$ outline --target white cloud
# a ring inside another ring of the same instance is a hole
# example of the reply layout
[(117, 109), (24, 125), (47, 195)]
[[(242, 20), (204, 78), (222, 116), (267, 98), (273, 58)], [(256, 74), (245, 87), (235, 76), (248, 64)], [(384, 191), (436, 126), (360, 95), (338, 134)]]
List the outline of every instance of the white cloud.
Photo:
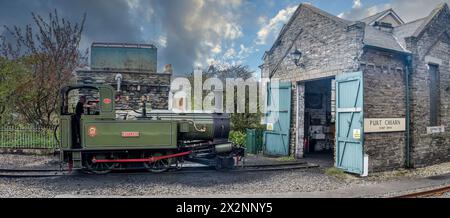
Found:
[(353, 0), (354, 3), (353, 4), (352, 8), (357, 9), (357, 8), (361, 8), (362, 6), (361, 0)]
[(242, 59), (246, 59), (250, 55), (255, 52), (257, 51), (259, 51), (252, 46), (250, 47), (246, 47), (245, 45), (241, 44), (240, 46), (240, 50), (237, 57), (242, 60)]
[(268, 18), (265, 16), (262, 16), (258, 17), (257, 23), (261, 26), (266, 24), (268, 22)]
[(261, 44), (266, 44), (268, 38), (274, 35), (281, 29), (282, 25), (288, 21), (295, 11), (298, 6), (296, 5), (294, 6), (290, 6), (286, 8), (279, 11), (276, 16), (275, 16), (263, 25), (257, 34), (256, 44), (263, 45)]
[(224, 53), (218, 53), (213, 56), (206, 59), (206, 64), (210, 65), (214, 65), (217, 68), (221, 69), (234, 65), (245, 64), (247, 58), (254, 53), (259, 51), (254, 45), (250, 46), (245, 46), (244, 44), (240, 44), (238, 48), (239, 49), (234, 48), (234, 44), (233, 46), (226, 49), (225, 49)]
[(368, 7), (364, 7), (363, 3), (359, 0), (354, 0), (354, 3), (351, 10), (346, 12), (344, 12), (338, 15), (338, 17), (349, 20), (359, 20), (373, 15), (379, 12), (387, 9), (391, 7), (391, 5), (389, 4), (384, 4), (376, 5)]
[(204, 67), (219, 60), (233, 43), (244, 36), (242, 25), (243, 21), (242, 17), (244, 4), (242, 0), (201, 0), (181, 1), (177, 3), (161, 0), (162, 10), (154, 9), (160, 13), (155, 15), (155, 19), (163, 21), (161, 26), (163, 34), (167, 36), (165, 49), (161, 50), (161, 57), (169, 60), (173, 64), (176, 71), (182, 68), (189, 69), (192, 65)]
[(223, 24), (219, 24), (214, 27), (214, 31), (218, 34), (222, 35), (224, 38), (225, 39), (229, 39), (233, 40), (239, 38), (243, 36), (243, 33), (240, 26), (236, 23), (232, 22), (224, 22)]
[(140, 1), (138, 0), (126, 0), (127, 3), (130, 9), (133, 9), (131, 10), (139, 8), (140, 4)]
[(160, 47), (164, 48), (167, 47), (167, 37), (165, 36), (161, 36), (158, 38), (158, 42), (157, 42), (159, 46)]
[(223, 58), (227, 60), (233, 59), (236, 55), (237, 54), (234, 48), (231, 48), (229, 49), (224, 53)]
[(222, 49), (220, 44), (218, 44), (214, 46), (211, 50), (211, 51), (213, 54), (217, 54), (222, 52)]
[[(222, 0), (217, 2), (219, 3), (219, 4), (228, 6), (237, 7), (241, 6), (242, 2), (242, 0)], [(213, 1), (217, 1), (215, 0), (210, 0)]]

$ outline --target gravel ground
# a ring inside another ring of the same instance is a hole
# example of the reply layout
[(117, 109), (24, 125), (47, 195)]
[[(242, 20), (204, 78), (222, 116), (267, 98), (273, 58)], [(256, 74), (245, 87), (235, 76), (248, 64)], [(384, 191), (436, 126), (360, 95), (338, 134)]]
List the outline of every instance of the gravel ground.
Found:
[(448, 174), (450, 174), (450, 161), (449, 163), (445, 163), (431, 166), (422, 168), (412, 169), (403, 169), (392, 171), (387, 172), (375, 173), (371, 174), (367, 179), (369, 180), (384, 181), (394, 180), (408, 178), (423, 178), (441, 175)]
[(114, 175), (114, 174), (103, 176), (78, 176), (51, 178), (27, 179), (0, 179), (0, 196), (5, 197), (53, 197), (59, 195), (81, 195), (106, 196), (110, 195), (121, 196), (177, 196), (227, 194), (233, 195), (246, 194), (253, 194), (297, 192), (323, 191), (346, 187), (356, 182), (351, 183), (331, 177), (327, 176), (319, 169), (312, 170), (283, 172), (251, 173), (243, 173), (235, 174), (219, 172), (215, 172), (198, 174), (158, 174), (136, 175)]
[[(342, 177), (337, 177), (324, 173), (328, 166), (314, 169), (274, 172), (261, 172), (237, 173), (216, 172), (197, 174), (156, 174), (134, 175), (112, 174), (104, 176), (86, 175), (78, 175), (67, 177), (43, 178), (24, 178), (20, 179), (0, 178), (0, 197), (53, 197), (61, 195), (106, 196), (173, 196), (212, 195), (218, 194), (227, 195), (279, 193), (326, 191), (344, 188), (349, 188), (355, 185), (364, 184), (371, 184), (410, 177), (423, 177), (450, 172), (450, 163), (427, 168), (408, 171), (403, 170), (385, 173), (378, 173), (366, 178), (361, 178), (346, 174)], [(49, 156), (11, 155), (0, 155), (0, 168), (55, 168), (59, 167), (58, 157)]]
[(46, 168), (55, 169), (59, 169), (59, 156), (34, 155), (28, 155), (6, 154), (0, 154), (0, 168), (5, 169), (17, 168), (21, 169), (24, 168), (24, 169), (28, 168), (37, 169)]
[(450, 198), (450, 192), (448, 192), (442, 196), (440, 197), (443, 198)]
[[(326, 175), (323, 167), (313, 169), (276, 172), (259, 172), (237, 173), (216, 172), (197, 174), (156, 174), (134, 175), (112, 174), (104, 176), (86, 175), (79, 175), (67, 177), (45, 178), (24, 178), (20, 179), (0, 178), (0, 196), (5, 197), (54, 197), (60, 195), (80, 195), (105, 196), (109, 195), (122, 196), (170, 196), (177, 195), (181, 196), (225, 194), (236, 195), (240, 194), (301, 192), (322, 191), (331, 190), (346, 187), (353, 184), (368, 183), (362, 179), (341, 179)], [(0, 155), (0, 168), (39, 168), (59, 166), (56, 157), (11, 155)], [(264, 163), (264, 159), (255, 157), (248, 162), (255, 163)], [(269, 159), (268, 162), (280, 162), (280, 159)]]

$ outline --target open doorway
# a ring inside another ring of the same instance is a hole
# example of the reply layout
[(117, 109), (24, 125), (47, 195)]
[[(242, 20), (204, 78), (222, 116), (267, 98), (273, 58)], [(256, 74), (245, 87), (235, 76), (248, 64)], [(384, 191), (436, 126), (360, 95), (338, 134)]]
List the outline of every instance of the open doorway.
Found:
[(305, 100), (304, 123), (304, 154), (306, 158), (311, 157), (315, 157), (329, 161), (334, 160), (335, 134), (335, 91), (334, 78), (329, 78), (325, 79), (305, 82)]

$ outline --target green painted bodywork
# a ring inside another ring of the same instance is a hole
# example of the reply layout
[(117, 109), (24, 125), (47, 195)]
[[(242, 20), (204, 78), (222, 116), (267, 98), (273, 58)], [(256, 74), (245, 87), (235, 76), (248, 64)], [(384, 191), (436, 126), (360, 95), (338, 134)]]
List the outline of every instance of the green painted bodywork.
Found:
[[(111, 86), (99, 86), (98, 88), (100, 96), (100, 115), (96, 116), (100, 119), (115, 119), (116, 116), (115, 111), (115, 92)], [(105, 99), (110, 99), (110, 103), (109, 104), (105, 104)]]
[[(141, 120), (128, 121), (116, 120), (104, 120), (92, 119), (86, 116), (82, 118), (82, 146), (86, 149), (135, 149), (173, 149), (177, 148), (177, 123), (174, 121), (150, 121), (152, 122)], [(139, 137), (123, 137), (122, 132), (130, 132), (139, 133)], [(91, 127), (96, 128), (96, 135), (94, 136), (88, 134)]]
[(72, 147), (72, 134), (71, 116), (65, 115), (64, 115), (60, 117), (60, 134), (61, 148), (64, 149), (68, 149)]

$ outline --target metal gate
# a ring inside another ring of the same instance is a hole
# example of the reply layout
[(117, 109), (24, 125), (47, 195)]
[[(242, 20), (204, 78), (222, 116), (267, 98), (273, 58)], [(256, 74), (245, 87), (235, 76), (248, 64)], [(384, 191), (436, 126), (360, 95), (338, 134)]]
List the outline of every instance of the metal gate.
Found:
[(363, 76), (362, 72), (357, 72), (353, 73), (346, 73), (336, 77), (336, 140), (336, 167), (351, 173), (361, 174), (363, 173), (364, 145), (364, 135), (363, 122), (364, 118), (363, 111), (363, 103), (364, 99), (363, 94)]
[(267, 87), (267, 106), (266, 122), (268, 126), (268, 130), (264, 132), (264, 142), (265, 146), (264, 153), (268, 155), (277, 156), (289, 156), (290, 127), (291, 109), (291, 83), (290, 82), (286, 83), (279, 83), (278, 86), (269, 84)]

